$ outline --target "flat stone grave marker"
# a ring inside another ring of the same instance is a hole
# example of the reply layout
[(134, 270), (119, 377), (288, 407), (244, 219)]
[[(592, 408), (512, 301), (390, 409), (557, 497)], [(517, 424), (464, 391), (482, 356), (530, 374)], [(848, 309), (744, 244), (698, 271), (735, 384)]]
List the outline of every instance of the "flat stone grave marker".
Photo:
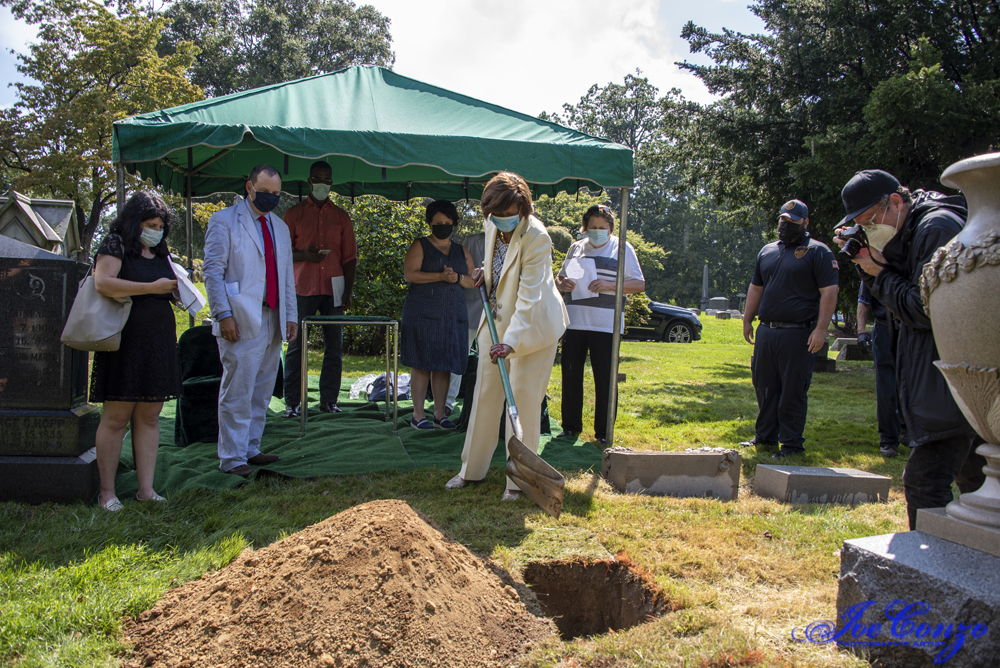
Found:
[(852, 504), (887, 501), (891, 478), (855, 469), (799, 466), (757, 465), (753, 488), (755, 495), (792, 503), (831, 503)]
[(634, 451), (630, 449), (616, 447), (604, 451), (602, 459), (602, 475), (618, 492), (660, 496), (715, 498), (734, 501), (738, 497), (741, 460), (739, 451), (721, 448), (705, 448), (666, 452)]
[(721, 320), (730, 319), (732, 318), (732, 314), (727, 311), (720, 311), (715, 314), (716, 318)]

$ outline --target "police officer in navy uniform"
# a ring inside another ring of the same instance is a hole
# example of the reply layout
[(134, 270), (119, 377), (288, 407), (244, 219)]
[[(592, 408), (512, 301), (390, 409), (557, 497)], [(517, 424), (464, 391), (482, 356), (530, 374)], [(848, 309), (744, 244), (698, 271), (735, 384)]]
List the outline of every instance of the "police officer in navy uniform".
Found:
[[(888, 458), (898, 456), (898, 445), (900, 441), (901, 425), (897, 409), (897, 398), (895, 368), (896, 343), (894, 322), (891, 314), (885, 306), (872, 295), (866, 284), (862, 281), (859, 291), (857, 313), (858, 343), (866, 347), (873, 356), (876, 375), (877, 422), (880, 439), (880, 453)], [(872, 333), (865, 332), (869, 314), (874, 318)]]
[[(755, 438), (740, 445), (774, 446), (780, 442), (780, 451), (772, 457), (778, 459), (805, 451), (803, 432), (807, 414), (807, 394), (814, 366), (814, 356), (824, 345), (828, 325), (835, 309), (838, 295), (838, 264), (834, 255), (826, 245), (810, 237), (807, 230), (809, 221), (807, 206), (799, 200), (791, 200), (782, 206), (779, 214), (778, 241), (767, 245), (758, 254), (753, 277), (749, 286), (743, 322), (745, 339), (754, 346), (751, 369), (759, 411), (755, 427)], [(753, 319), (759, 315), (760, 321), (754, 341)]]

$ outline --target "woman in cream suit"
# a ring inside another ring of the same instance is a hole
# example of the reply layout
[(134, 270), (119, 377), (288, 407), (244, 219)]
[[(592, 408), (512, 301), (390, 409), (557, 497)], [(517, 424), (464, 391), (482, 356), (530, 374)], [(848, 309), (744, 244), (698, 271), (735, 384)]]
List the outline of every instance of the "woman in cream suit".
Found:
[[(487, 183), (481, 199), (481, 208), (486, 219), (484, 273), (477, 269), (473, 275), (479, 285), (484, 279), (500, 342), (493, 346), (484, 315), (477, 332), (480, 351), (489, 351), (489, 359), (481, 353), (469, 427), (462, 455), (460, 472), (445, 485), (450, 490), (484, 478), (498, 443), (499, 423), (503, 411), (504, 393), (497, 363), (509, 358), (509, 375), (524, 434), (523, 443), (537, 453), (540, 433), (540, 410), (552, 369), (558, 342), (569, 324), (567, 311), (554, 283), (551, 262), (551, 240), (542, 223), (532, 215), (533, 207), (529, 187), (519, 175), (502, 171)], [(518, 487), (507, 477), (505, 500), (517, 499)], [(506, 434), (514, 433), (508, 419)]]

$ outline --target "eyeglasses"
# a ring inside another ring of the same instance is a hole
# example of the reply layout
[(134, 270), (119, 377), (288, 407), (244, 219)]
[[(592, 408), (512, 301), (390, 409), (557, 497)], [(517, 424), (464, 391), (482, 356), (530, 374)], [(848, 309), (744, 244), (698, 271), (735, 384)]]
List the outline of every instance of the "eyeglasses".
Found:
[(867, 219), (859, 224), (863, 226), (875, 226), (875, 218), (881, 213), (887, 210), (888, 206), (888, 202), (884, 202), (882, 206), (881, 210), (877, 210)]
[(315, 177), (309, 176), (308, 181), (312, 184), (317, 184), (332, 185), (332, 178), (328, 179), (322, 179)]

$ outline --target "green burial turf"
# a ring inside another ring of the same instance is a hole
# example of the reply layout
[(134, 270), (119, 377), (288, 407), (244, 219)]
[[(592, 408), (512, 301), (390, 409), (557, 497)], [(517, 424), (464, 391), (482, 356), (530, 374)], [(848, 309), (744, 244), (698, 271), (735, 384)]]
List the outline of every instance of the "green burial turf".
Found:
[[(217, 443), (196, 443), (184, 448), (173, 446), (175, 402), (166, 402), (160, 417), (161, 447), (158, 454), (155, 477), (156, 490), (165, 495), (186, 488), (231, 489), (262, 475), (302, 478), (424, 469), (459, 470), (465, 434), (449, 430), (420, 431), (409, 426), (413, 408), (412, 401), (400, 401), (398, 408), (398, 434), (393, 436), (391, 424), (384, 421), (386, 404), (344, 399), (337, 402), (344, 412), (337, 414), (320, 413), (318, 409), (319, 393), (317, 375), (309, 376), (310, 409), (305, 436), (300, 438), (300, 419), (283, 419), (284, 401), (273, 398), (268, 410), (261, 451), (281, 455), (281, 460), (265, 467), (254, 467), (256, 472), (247, 479), (223, 473), (218, 469)], [(539, 450), (548, 463), (560, 470), (600, 470), (601, 452), (592, 444), (575, 439), (555, 439), (543, 433)], [(131, 441), (128, 436), (124, 442), (116, 483), (116, 493), (121, 498), (133, 498), (137, 490)], [(505, 450), (500, 439), (491, 466), (501, 468), (505, 465)], [(347, 397), (353, 378), (344, 378), (340, 397)], [(462, 402), (458, 400), (453, 416), (457, 421)], [(555, 420), (551, 420), (551, 431), (558, 434), (560, 430)]]

